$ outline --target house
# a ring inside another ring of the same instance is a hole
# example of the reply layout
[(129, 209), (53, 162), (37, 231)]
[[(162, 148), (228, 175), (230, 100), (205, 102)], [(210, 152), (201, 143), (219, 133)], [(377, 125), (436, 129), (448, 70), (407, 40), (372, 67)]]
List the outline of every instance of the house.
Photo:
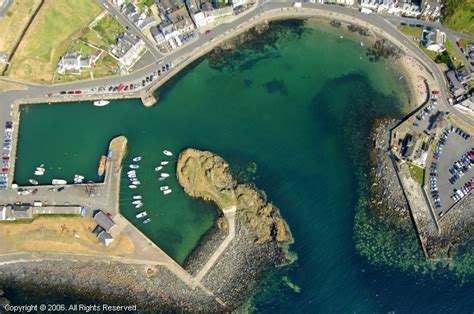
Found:
[(172, 13), (168, 13), (168, 18), (174, 25), (179, 33), (179, 34), (184, 35), (185, 33), (189, 33), (191, 31), (195, 28), (193, 21), (192, 21), (184, 4), (175, 9)]
[(456, 97), (457, 97), (467, 92), (465, 88), (458, 78), (457, 79), (456, 72), (453, 70), (451, 70), (447, 72), (446, 73), (447, 78), (450, 83), (451, 87), (451, 93)]
[(93, 216), (94, 221), (96, 222), (98, 226), (99, 226), (104, 230), (108, 232), (109, 231), (115, 226), (115, 222), (107, 215), (102, 211), (100, 210), (96, 210)]
[(110, 52), (112, 55), (128, 69), (130, 68), (137, 62), (145, 48), (145, 42), (138, 37), (127, 32), (122, 34), (117, 37), (117, 42), (112, 48)]
[(80, 53), (76, 52), (70, 52), (63, 55), (59, 62), (57, 66), (57, 72), (63, 74), (67, 73), (80, 74), (82, 68), (91, 68), (93, 61), (90, 56), (86, 57), (81, 57)]
[(163, 35), (158, 26), (155, 26), (150, 28), (150, 32), (153, 38), (157, 44), (158, 45), (160, 45), (166, 42), (165, 36)]
[(112, 236), (101, 227), (102, 226), (97, 225), (92, 232), (100, 242), (106, 246), (107, 246), (114, 240)]
[(421, 41), (424, 47), (429, 50), (436, 52), (441, 52), (445, 51), (446, 34), (437, 29), (435, 30), (424, 29), (422, 33), (422, 39)]

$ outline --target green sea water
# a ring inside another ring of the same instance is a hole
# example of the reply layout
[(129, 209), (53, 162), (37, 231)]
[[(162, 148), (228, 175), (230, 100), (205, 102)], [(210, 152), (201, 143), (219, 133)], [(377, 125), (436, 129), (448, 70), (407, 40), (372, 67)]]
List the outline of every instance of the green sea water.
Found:
[[(215, 206), (188, 198), (172, 176), (164, 182), (173, 189), (173, 193), (165, 196), (160, 193), (158, 175), (152, 169), (165, 159), (161, 151), (166, 148), (176, 153), (188, 147), (212, 151), (226, 159), (235, 170), (254, 163), (257, 169), (253, 176), (256, 184), (280, 210), (288, 222), (296, 241), (292, 248), (298, 255), (298, 261), (288, 268), (268, 271), (252, 300), (252, 308), (258, 312), (360, 313), (413, 312), (468, 313), (474, 310), (474, 287), (470, 284), (460, 286), (449, 276), (426, 276), (368, 263), (355, 249), (354, 232), (354, 219), (366, 178), (370, 127), (375, 118), (388, 115), (399, 118), (407, 101), (405, 83), (394, 69), (384, 62), (370, 63), (358, 38), (330, 26), (288, 21), (272, 24), (270, 31), (259, 39), (234, 52), (226, 54), (220, 63), (210, 65), (208, 58), (199, 60), (159, 91), (160, 101), (154, 108), (144, 108), (138, 100), (114, 101), (108, 106), (99, 108), (87, 103), (73, 103), (61, 105), (35, 105), (23, 107), (15, 177), (16, 183), (25, 184), (38, 164), (45, 164), (48, 169), (43, 183), (55, 178), (72, 179), (76, 172), (95, 182), (99, 156), (105, 152), (110, 139), (118, 135), (125, 135), (129, 141), (128, 164), (133, 156), (142, 156), (138, 177), (142, 183), (139, 189), (129, 191), (127, 179), (123, 177), (120, 208), (123, 214), (177, 261), (182, 263), (212, 224), (217, 212)], [(133, 216), (144, 208), (149, 214), (153, 222), (144, 226)], [(144, 207), (139, 210), (132, 208), (131, 199), (133, 194), (143, 194)], [(164, 168), (174, 174), (175, 159)], [(408, 236), (406, 245), (417, 246), (417, 241)], [(302, 289), (299, 293), (290, 287), (290, 281)]]

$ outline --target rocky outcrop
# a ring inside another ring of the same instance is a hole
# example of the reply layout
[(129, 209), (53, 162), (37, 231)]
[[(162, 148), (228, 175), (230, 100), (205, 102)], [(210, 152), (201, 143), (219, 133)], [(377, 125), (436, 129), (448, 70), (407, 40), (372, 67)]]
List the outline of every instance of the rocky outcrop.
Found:
[(292, 237), (288, 226), (281, 216), (278, 208), (268, 202), (263, 194), (254, 189), (253, 185), (247, 184), (238, 184), (232, 177), (229, 170), (229, 166), (222, 158), (207, 151), (200, 151), (192, 149), (187, 149), (180, 154), (177, 167), (177, 176), (179, 182), (190, 196), (199, 198), (216, 203), (221, 209), (231, 206), (237, 206), (239, 220), (250, 229), (254, 237), (255, 243), (261, 243), (273, 241), (281, 243), (288, 243), (292, 242)]

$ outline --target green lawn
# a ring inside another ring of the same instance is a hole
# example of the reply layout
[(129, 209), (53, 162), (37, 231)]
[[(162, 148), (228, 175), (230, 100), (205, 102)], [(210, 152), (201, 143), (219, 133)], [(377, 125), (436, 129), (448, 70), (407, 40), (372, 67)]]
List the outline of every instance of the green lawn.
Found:
[(121, 25), (115, 18), (108, 14), (103, 18), (95, 25), (93, 26), (93, 30), (106, 42), (110, 45), (116, 43), (116, 38), (118, 34), (125, 32), (125, 29)]
[[(464, 59), (463, 58), (458, 51), (459, 50), (456, 50), (452, 43), (448, 40), (446, 40), (446, 44), (445, 45), (447, 53), (450, 55), (452, 61), (456, 68), (459, 68), (464, 63), (463, 61)], [(455, 58), (456, 60), (453, 59)]]
[(417, 165), (413, 163), (407, 163), (409, 167), (410, 174), (415, 181), (416, 181), (421, 185), (423, 184), (424, 174), (424, 169)]
[(65, 53), (72, 42), (81, 35), (81, 30), (89, 24), (102, 10), (95, 0), (46, 0), (40, 11), (29, 28), (12, 60), (11, 70), (8, 75), (12, 78), (38, 81), (47, 83), (52, 80), (57, 64), (61, 56)]
[(442, 23), (446, 26), (456, 31), (472, 35), (474, 35), (474, 1), (470, 0), (446, 0), (445, 5), (443, 9), (443, 16)]
[(415, 37), (421, 38), (422, 33), (422, 29), (417, 27), (403, 26), (399, 26), (398, 28), (401, 32), (410, 37), (413, 37), (411, 38), (412, 40), (414, 36)]

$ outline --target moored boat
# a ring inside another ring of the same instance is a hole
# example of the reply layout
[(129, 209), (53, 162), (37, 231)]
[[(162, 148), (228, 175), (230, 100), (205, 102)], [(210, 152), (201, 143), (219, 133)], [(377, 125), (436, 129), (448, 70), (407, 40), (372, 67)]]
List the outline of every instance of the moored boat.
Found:
[(141, 183), (141, 182), (137, 180), (133, 180), (135, 181), (132, 181), (132, 185), (140, 185)]
[(33, 185), (38, 185), (38, 181), (33, 179), (29, 179), (29, 183)]
[(141, 161), (142, 157), (140, 156), (136, 156), (138, 157), (134, 157), (132, 160), (135, 162)]
[(159, 177), (158, 179), (159, 181), (163, 181), (167, 178), (163, 177)]
[(169, 174), (167, 173), (162, 173), (161, 172), (160, 177), (166, 178), (169, 177)]
[(171, 189), (167, 189), (167, 190), (162, 191), (164, 195), (170, 194), (172, 191)]
[(172, 156), (173, 155), (172, 152), (168, 151), (169, 150), (165, 150), (164, 149), (163, 154), (167, 156)]
[(136, 205), (142, 203), (140, 200), (136, 200), (131, 203), (134, 205)]
[(160, 191), (163, 191), (169, 189), (169, 186), (168, 186), (164, 185), (166, 186), (161, 186), (160, 189)]
[(44, 175), (44, 172), (40, 171), (35, 171), (34, 174), (36, 176), (40, 176)]
[(45, 172), (45, 168), (41, 167), (36, 167), (36, 171)]
[(147, 216), (147, 212), (145, 211), (141, 212), (136, 215), (136, 218), (142, 218), (146, 216)]
[(99, 101), (94, 101), (93, 104), (94, 106), (98, 106), (99, 107), (104, 106), (110, 103), (110, 101), (104, 100), (97, 100)]
[(135, 164), (131, 164), (128, 166), (132, 169), (138, 169), (139, 167), (139, 165)]
[(141, 200), (142, 198), (142, 196), (140, 195), (134, 195), (133, 198), (135, 200)]
[(163, 169), (163, 166), (157, 166), (156, 168), (155, 166), (155, 171), (159, 171)]
[(161, 163), (159, 163), (163, 166), (168, 164), (170, 162), (166, 161), (161, 161)]
[(152, 219), (148, 218), (144, 220), (143, 223), (146, 224), (152, 221), (150, 220)]
[(53, 179), (52, 182), (53, 185), (63, 185), (67, 184), (67, 181), (62, 179)]
[(131, 189), (135, 189), (138, 187), (135, 185), (129, 185), (128, 187)]
[(135, 206), (136, 210), (137, 209), (142, 207), (143, 205), (143, 203), (141, 203), (136, 205)]
[(100, 159), (98, 170), (98, 175), (101, 176), (104, 174), (105, 170), (105, 169), (107, 158), (105, 155), (102, 155)]

